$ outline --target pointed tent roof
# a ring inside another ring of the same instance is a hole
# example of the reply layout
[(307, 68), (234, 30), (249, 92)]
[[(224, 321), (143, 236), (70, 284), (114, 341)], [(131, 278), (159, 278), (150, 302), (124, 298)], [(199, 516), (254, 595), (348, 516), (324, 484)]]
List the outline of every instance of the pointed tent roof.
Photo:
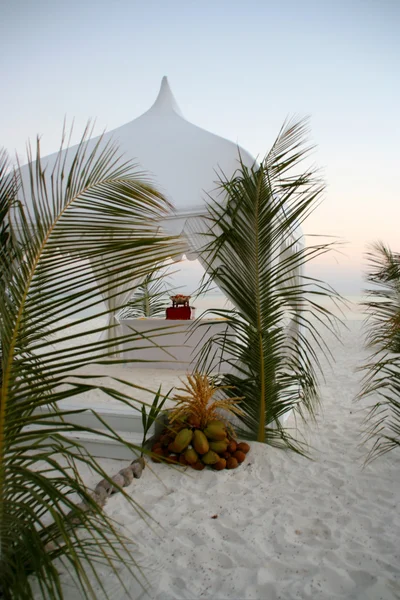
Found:
[[(212, 193), (218, 181), (218, 172), (223, 171), (226, 176), (231, 176), (238, 167), (239, 148), (235, 143), (207, 131), (191, 123), (185, 119), (171, 91), (167, 77), (163, 76), (160, 91), (153, 105), (142, 115), (130, 122), (103, 135), (104, 142), (112, 140), (118, 143), (119, 150), (125, 160), (133, 159), (143, 171), (148, 172), (155, 185), (174, 205), (177, 216), (204, 213), (205, 203), (208, 199), (207, 195)], [(57, 157), (56, 153), (42, 158), (42, 164), (47, 166), (47, 172), (51, 172)], [(255, 160), (240, 147), (241, 156), (244, 163), (251, 167)], [(93, 138), (88, 144), (94, 143), (99, 138)], [(29, 176), (25, 166), (23, 176)], [(67, 153), (72, 157), (74, 148)]]
[(152, 114), (159, 114), (159, 115), (163, 113), (168, 114), (172, 111), (176, 113), (180, 117), (184, 118), (184, 117), (181, 111), (171, 90), (168, 80), (167, 76), (163, 76), (160, 88), (159, 93), (154, 103), (151, 107), (145, 114), (151, 113)]

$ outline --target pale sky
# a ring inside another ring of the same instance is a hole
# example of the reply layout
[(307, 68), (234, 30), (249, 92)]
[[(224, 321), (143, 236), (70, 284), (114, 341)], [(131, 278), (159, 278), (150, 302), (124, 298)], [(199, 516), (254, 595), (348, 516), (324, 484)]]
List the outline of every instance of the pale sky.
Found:
[(347, 242), (342, 254), (323, 259), (312, 271), (335, 283), (342, 293), (356, 295), (361, 288), (362, 255), (368, 242), (381, 239), (399, 251), (400, 195), (399, 143), (400, 53), (400, 0), (285, 0), (281, 1), (191, 0), (79, 0), (60, 1), (0, 0), (0, 40), (1, 84), (0, 145), (23, 156), (26, 140), (41, 133), (43, 155), (57, 150), (64, 117), (75, 120), (75, 142), (89, 117), (96, 118), (96, 132), (115, 128), (141, 115), (155, 100), (162, 76), (167, 75), (173, 92), (185, 117), (195, 124), (240, 144), (254, 156), (264, 156), (287, 115), (311, 116), (312, 141), (318, 145), (313, 160), (321, 166), (328, 185), (324, 203), (303, 226), (306, 233), (335, 234)]

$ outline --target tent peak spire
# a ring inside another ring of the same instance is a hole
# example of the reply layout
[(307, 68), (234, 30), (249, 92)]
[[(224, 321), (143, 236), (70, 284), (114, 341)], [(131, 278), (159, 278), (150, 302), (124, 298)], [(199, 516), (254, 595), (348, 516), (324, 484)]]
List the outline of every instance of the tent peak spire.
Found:
[(160, 89), (157, 97), (154, 103), (149, 110), (154, 113), (167, 114), (172, 112), (176, 114), (181, 117), (184, 117), (179, 107), (171, 90), (168, 80), (167, 76), (163, 76), (161, 83)]

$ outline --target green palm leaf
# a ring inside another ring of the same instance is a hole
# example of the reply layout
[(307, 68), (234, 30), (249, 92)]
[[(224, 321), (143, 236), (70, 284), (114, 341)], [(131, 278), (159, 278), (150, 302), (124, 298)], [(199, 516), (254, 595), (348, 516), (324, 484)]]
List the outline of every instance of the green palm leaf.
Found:
[(396, 353), (400, 353), (400, 255), (392, 251), (382, 243), (377, 243), (371, 246), (371, 251), (367, 253), (368, 266), (367, 281), (370, 287), (366, 292), (367, 300), (363, 305), (367, 312), (367, 342), (370, 347), (378, 347), (382, 350), (386, 350)]
[(232, 179), (221, 177), (221, 203), (209, 203), (209, 225), (212, 233), (206, 233), (201, 258), (213, 281), (233, 303), (235, 309), (212, 311), (226, 319), (234, 335), (219, 334), (206, 344), (199, 356), (198, 369), (212, 363), (210, 355), (216, 348), (223, 349), (232, 369), (222, 376), (222, 383), (233, 388), (227, 395), (246, 397), (241, 404), (244, 414), (240, 418), (239, 434), (246, 438), (303, 451), (300, 442), (296, 442), (281, 423), (283, 415), (294, 408), (301, 416), (313, 415), (318, 401), (317, 370), (319, 366), (317, 348), (329, 352), (320, 333), (321, 327), (334, 328), (338, 320), (319, 300), (326, 297), (340, 303), (340, 296), (324, 283), (306, 276), (301, 272), (308, 261), (330, 250), (333, 244), (325, 243), (304, 247), (299, 226), (320, 201), (324, 187), (312, 170), (294, 176), (292, 171), (304, 158), (309, 150), (304, 147), (305, 123), (287, 123), (280, 133), (271, 151), (262, 163), (249, 168), (240, 159), (240, 167)]
[[(179, 241), (162, 235), (157, 221), (170, 210), (169, 204), (131, 163), (123, 163), (114, 146), (87, 140), (90, 132), (87, 128), (79, 146), (66, 153), (60, 151), (51, 174), (43, 168), (38, 142), (35, 162), (20, 171), (22, 203), (17, 202), (17, 189), (6, 169), (0, 170), (0, 208), (13, 206), (10, 219), (2, 218), (1, 231), (8, 231), (19, 240), (11, 254), (7, 247), (8, 238), (2, 237), (2, 285), (0, 291), (0, 322), (2, 374), (0, 404), (0, 591), (5, 598), (32, 598), (34, 585), (39, 585), (43, 597), (63, 598), (59, 568), (61, 564), (68, 568), (85, 597), (97, 597), (94, 585), (106, 592), (98, 573), (98, 564), (107, 564), (124, 585), (120, 572), (122, 566), (144, 582), (135, 565), (131, 543), (101, 509), (79, 476), (78, 463), (84, 463), (102, 478), (111, 479), (98, 463), (71, 434), (99, 431), (69, 421), (72, 411), (64, 409), (60, 401), (97, 387), (117, 400), (132, 405), (136, 387), (129, 383), (132, 394), (117, 392), (110, 387), (92, 383), (89, 371), (84, 374), (75, 371), (91, 363), (114, 364), (122, 361), (115, 353), (115, 347), (122, 342), (129, 348), (135, 348), (136, 334), (98, 339), (98, 335), (107, 331), (108, 325), (92, 326), (92, 339), (87, 340), (87, 331), (97, 318), (108, 315), (99, 294), (113, 295), (121, 284), (132, 290), (162, 261), (180, 251)], [(133, 454), (142, 450), (122, 439), (108, 425), (102, 435), (130, 446)], [(145, 516), (145, 512), (121, 489), (138, 515)], [(82, 317), (81, 308), (91, 309), (92, 317)], [(65, 384), (73, 371), (73, 383)]]
[(378, 396), (379, 400), (371, 406), (365, 422), (366, 428), (365, 443), (373, 442), (367, 457), (367, 462), (400, 446), (400, 255), (393, 252), (384, 243), (375, 243), (367, 254), (368, 262), (367, 281), (370, 287), (366, 290), (367, 300), (362, 304), (367, 313), (366, 322), (366, 343), (372, 353), (367, 362), (361, 369), (364, 373), (361, 391), (358, 398), (363, 399), (372, 395)]

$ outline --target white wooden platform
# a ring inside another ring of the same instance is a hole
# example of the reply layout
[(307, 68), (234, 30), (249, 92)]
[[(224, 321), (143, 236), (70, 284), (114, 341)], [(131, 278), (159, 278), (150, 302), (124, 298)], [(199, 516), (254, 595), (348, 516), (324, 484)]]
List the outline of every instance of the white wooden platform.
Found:
[[(213, 335), (234, 335), (224, 319), (201, 319), (201, 327), (194, 327), (194, 321), (186, 320), (171, 320), (152, 318), (140, 318), (120, 320), (124, 335), (129, 335), (136, 332), (142, 338), (134, 341), (132, 350), (126, 345), (123, 349), (123, 357), (130, 360), (148, 361), (140, 363), (140, 368), (185, 370), (194, 371), (198, 357), (198, 352)], [(212, 370), (218, 366), (221, 356), (221, 350), (215, 345), (215, 351), (209, 355), (213, 357), (206, 366)]]

